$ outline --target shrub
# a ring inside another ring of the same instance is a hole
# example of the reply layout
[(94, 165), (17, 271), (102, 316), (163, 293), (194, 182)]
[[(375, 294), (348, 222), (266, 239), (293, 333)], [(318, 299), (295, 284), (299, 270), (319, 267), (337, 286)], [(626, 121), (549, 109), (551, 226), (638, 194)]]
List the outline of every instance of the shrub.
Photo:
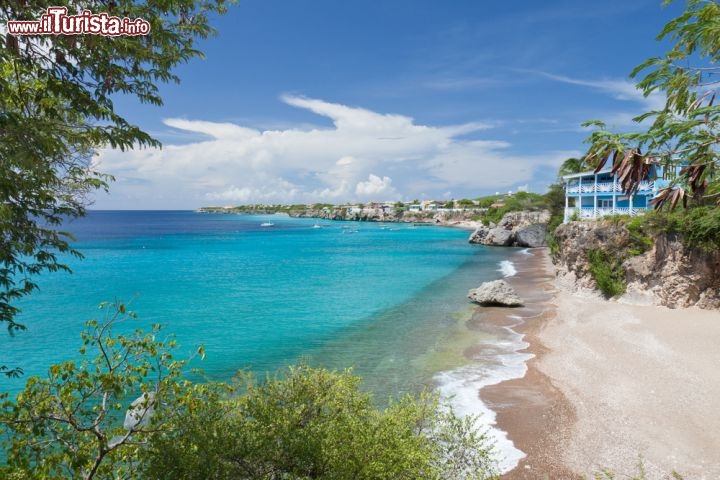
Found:
[(436, 396), (405, 397), (382, 410), (376, 408), (368, 395), (359, 389), (359, 379), (348, 372), (340, 373), (300, 366), (288, 369), (285, 374), (260, 383), (248, 378), (239, 386), (243, 393), (234, 398), (196, 404), (196, 410), (178, 411), (176, 427), (172, 433), (158, 437), (146, 452), (144, 479), (254, 479), (258, 478), (353, 480), (386, 478), (425, 479), (495, 479), (495, 468), (490, 446), (484, 434), (477, 431), (472, 418), (462, 419), (441, 407)]
[(708, 252), (715, 252), (720, 250), (720, 208), (711, 206), (700, 206), (685, 210), (649, 212), (644, 216), (637, 219), (637, 224), (632, 226), (637, 231), (642, 231), (646, 234), (676, 234), (684, 245), (689, 248), (696, 248)]
[(613, 297), (623, 294), (626, 288), (625, 279), (625, 273), (617, 259), (611, 259), (610, 255), (598, 249), (588, 249), (589, 270), (596, 282), (598, 287), (607, 299)]
[(648, 231), (647, 224), (643, 216), (630, 218), (625, 225), (625, 227), (629, 235), (630, 244), (627, 252), (631, 255), (640, 255), (650, 249), (653, 244), (653, 240)]

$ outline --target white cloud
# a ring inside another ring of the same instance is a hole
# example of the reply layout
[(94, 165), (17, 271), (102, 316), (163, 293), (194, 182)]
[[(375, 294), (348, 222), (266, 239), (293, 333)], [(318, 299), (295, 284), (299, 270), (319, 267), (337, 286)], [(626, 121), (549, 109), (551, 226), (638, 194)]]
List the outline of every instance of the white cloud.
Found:
[(605, 116), (601, 119), (612, 128), (627, 127), (635, 127), (639, 124), (632, 119), (648, 111), (663, 110), (666, 100), (665, 95), (659, 91), (655, 91), (646, 97), (637, 87), (635, 83), (625, 79), (611, 79), (593, 80), (581, 79), (539, 71), (526, 71), (558, 82), (591, 88), (604, 93), (617, 100), (634, 103), (641, 107), (634, 111), (618, 111)]
[(490, 126), (482, 123), (441, 126), (418, 125), (411, 117), (395, 114), (386, 114), (305, 97), (283, 96), (282, 100), (288, 105), (308, 110), (331, 119), (334, 127), (292, 128), (259, 130), (235, 124), (174, 118), (164, 120), (167, 126), (202, 136), (200, 140), (188, 143), (165, 145), (162, 150), (146, 149), (123, 152), (108, 150), (102, 151), (98, 161), (100, 170), (115, 175), (118, 180), (112, 187), (110, 197), (98, 199), (98, 208), (193, 208), (210, 203), (349, 201), (390, 196), (415, 199), (422, 193), (439, 197), (450, 188), (459, 195), (479, 194), (484, 189), (493, 189), (530, 181), (538, 163), (554, 166), (561, 162), (552, 154), (523, 157), (506, 153), (511, 145), (505, 141), (471, 139)]
[(609, 94), (614, 98), (620, 100), (637, 102), (643, 104), (646, 109), (651, 110), (655, 110), (662, 109), (665, 104), (665, 97), (661, 92), (655, 91), (646, 97), (641, 90), (637, 88), (635, 83), (625, 79), (614, 79), (590, 80), (578, 79), (561, 75), (557, 75), (544, 72), (534, 72), (547, 78), (564, 83), (569, 84), (590, 87), (604, 92)]
[(362, 197), (377, 197), (380, 195), (387, 195), (395, 193), (391, 185), (392, 181), (390, 177), (385, 176), (381, 178), (371, 173), (368, 177), (368, 181), (358, 182), (355, 190), (356, 194)]

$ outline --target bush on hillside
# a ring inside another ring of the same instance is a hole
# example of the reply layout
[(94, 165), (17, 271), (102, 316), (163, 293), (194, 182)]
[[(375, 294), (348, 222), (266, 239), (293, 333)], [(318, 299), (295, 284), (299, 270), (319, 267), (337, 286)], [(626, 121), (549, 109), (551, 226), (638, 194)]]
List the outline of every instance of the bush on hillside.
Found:
[(611, 298), (623, 294), (626, 288), (625, 277), (625, 273), (618, 259), (612, 257), (607, 253), (601, 250), (595, 249), (588, 249), (589, 270), (600, 290), (606, 298)]
[(686, 247), (700, 249), (706, 252), (715, 252), (720, 250), (720, 208), (712, 206), (701, 206), (685, 210), (649, 212), (638, 221), (647, 231), (653, 234), (676, 234)]
[(240, 386), (243, 393), (233, 398), (200, 403), (192, 410), (178, 411), (173, 430), (156, 438), (145, 453), (143, 479), (256, 479), (260, 478), (349, 480), (354, 479), (402, 478), (409, 479), (495, 479), (495, 466), (487, 438), (474, 428), (474, 418), (462, 419), (440, 406), (437, 397), (425, 394), (417, 398), (407, 396), (381, 411), (374, 406), (369, 395), (359, 390), (360, 379), (348, 372), (338, 373), (300, 365), (262, 383), (246, 378)]

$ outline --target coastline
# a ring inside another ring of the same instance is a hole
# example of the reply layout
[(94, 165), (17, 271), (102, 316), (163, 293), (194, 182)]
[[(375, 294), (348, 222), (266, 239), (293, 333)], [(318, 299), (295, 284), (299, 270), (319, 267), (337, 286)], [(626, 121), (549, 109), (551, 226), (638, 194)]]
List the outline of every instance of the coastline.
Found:
[(562, 462), (562, 451), (568, 439), (570, 427), (575, 423), (575, 409), (562, 392), (553, 385), (549, 377), (539, 369), (538, 365), (549, 351), (539, 340), (538, 334), (548, 322), (557, 315), (556, 308), (553, 302), (557, 293), (554, 283), (554, 269), (547, 248), (528, 249), (529, 254), (512, 257), (517, 274), (506, 279), (525, 302), (526, 306), (521, 309), (501, 310), (495, 318), (491, 317), (488, 321), (504, 323), (508, 317), (517, 316), (524, 319), (512, 329), (522, 336), (527, 347), (524, 351), (532, 357), (526, 362), (526, 372), (524, 376), (485, 387), (479, 391), (480, 399), (495, 412), (497, 427), (506, 432), (508, 437), (525, 456), (520, 459), (516, 467), (502, 475), (503, 480), (577, 478), (574, 472)]
[(502, 479), (589, 478), (606, 469), (621, 478), (637, 475), (640, 459), (647, 478), (670, 478), (674, 470), (686, 479), (720, 479), (720, 416), (716, 413), (720, 396), (720, 351), (716, 347), (716, 339), (720, 337), (720, 312), (693, 308), (672, 310), (664, 307), (631, 305), (570, 293), (555, 287), (553, 266), (545, 249), (535, 249), (530, 259), (517, 258), (515, 264), (518, 274), (507, 279), (523, 299), (530, 293), (530, 305), (537, 300), (546, 307), (542, 314), (515, 327), (529, 345), (526, 351), (535, 356), (527, 362), (526, 376), (483, 388), (479, 397), (496, 412), (497, 425), (526, 455), (514, 469), (504, 474)]
[[(537, 371), (533, 366), (542, 351), (533, 346), (538, 343), (529, 336), (553, 314), (553, 271), (545, 248), (517, 250), (507, 261), (501, 262), (499, 271), (526, 303), (523, 307), (513, 308), (476, 306), (473, 315), (465, 325), (470, 332), (482, 332), (483, 340), (465, 349), (464, 356), (472, 363), (468, 366), (439, 374), (435, 378), (439, 390), (444, 397), (448, 398), (456, 411), (462, 414), (480, 414), (477, 425), (486, 429), (497, 453), (500, 471), (507, 472), (505, 478), (537, 478), (534, 474), (528, 477), (512, 476), (517, 472), (525, 472), (528, 462), (537, 463), (535, 458), (542, 454), (546, 465), (554, 465), (552, 458), (558, 458), (558, 451), (548, 442), (540, 443), (538, 439), (551, 427), (559, 412), (571, 411), (562, 397), (548, 387), (550, 383), (537, 376)], [(560, 465), (545, 469), (553, 478), (560, 478), (570, 472)], [(546, 396), (553, 401), (545, 401)]]

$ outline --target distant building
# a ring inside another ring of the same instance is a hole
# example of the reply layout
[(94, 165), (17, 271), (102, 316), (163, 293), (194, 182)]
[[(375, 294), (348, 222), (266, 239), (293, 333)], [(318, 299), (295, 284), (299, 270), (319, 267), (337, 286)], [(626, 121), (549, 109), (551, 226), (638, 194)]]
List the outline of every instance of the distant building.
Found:
[(637, 192), (630, 196), (624, 194), (616, 175), (612, 175), (609, 168), (596, 173), (591, 171), (563, 176), (565, 187), (565, 205), (564, 222), (566, 223), (574, 217), (581, 219), (595, 219), (610, 215), (628, 215), (632, 216), (644, 213), (650, 206), (649, 201), (657, 194), (658, 190), (666, 186), (668, 182), (662, 179), (662, 172), (661, 167), (653, 166), (647, 179), (641, 183)]

